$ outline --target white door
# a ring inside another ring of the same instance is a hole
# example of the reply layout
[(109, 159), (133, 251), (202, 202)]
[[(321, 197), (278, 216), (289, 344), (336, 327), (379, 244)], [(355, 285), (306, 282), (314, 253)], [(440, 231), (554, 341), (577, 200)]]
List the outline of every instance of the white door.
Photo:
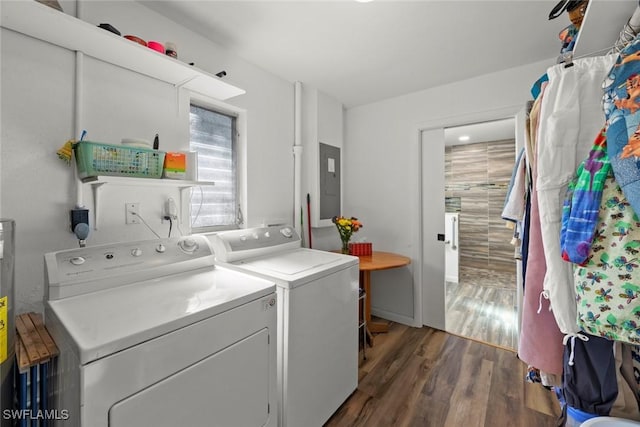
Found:
[(459, 256), (458, 237), (459, 217), (459, 213), (445, 213), (445, 254), (446, 270), (445, 279), (449, 282), (458, 283), (459, 279)]
[(435, 129), (422, 131), (420, 140), (422, 156), (421, 169), (422, 181), (421, 185), (422, 211), (422, 306), (422, 319), (424, 325), (443, 330), (445, 326), (445, 258), (444, 254), (445, 226), (445, 191), (444, 175), (445, 167), (444, 144), (444, 128)]

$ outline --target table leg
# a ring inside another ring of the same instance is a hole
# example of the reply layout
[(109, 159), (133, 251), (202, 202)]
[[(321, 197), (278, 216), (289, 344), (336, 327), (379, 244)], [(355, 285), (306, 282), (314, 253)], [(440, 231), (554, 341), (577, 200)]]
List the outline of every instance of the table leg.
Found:
[(371, 320), (371, 315), (370, 286), (370, 271), (360, 271), (360, 281), (364, 290), (366, 295), (365, 302), (365, 316), (368, 326)]
[(360, 278), (363, 288), (366, 292), (365, 309), (365, 317), (367, 322), (367, 326), (368, 336), (372, 333), (381, 333), (388, 332), (388, 324), (381, 322), (373, 322), (371, 319), (371, 271), (360, 271)]

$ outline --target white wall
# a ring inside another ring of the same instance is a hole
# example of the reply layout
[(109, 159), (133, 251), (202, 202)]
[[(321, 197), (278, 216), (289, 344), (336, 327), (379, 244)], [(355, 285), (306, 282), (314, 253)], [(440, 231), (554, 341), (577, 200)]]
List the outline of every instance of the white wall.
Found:
[[(439, 123), (456, 124), (456, 117), (491, 116), (491, 111), (525, 104), (531, 97), (529, 91), (533, 83), (554, 63), (553, 59), (523, 66), (375, 103), (348, 109), (345, 116), (345, 132), (344, 211), (361, 219), (364, 225), (362, 232), (373, 244), (374, 250), (396, 252), (412, 258), (411, 275), (400, 269), (372, 274), (372, 311), (392, 320), (410, 323), (414, 317), (414, 284), (418, 279), (417, 271), (419, 248), (419, 205), (418, 182), (419, 170), (418, 129), (434, 127)], [(444, 147), (432, 147), (442, 151)]]
[[(47, 252), (77, 247), (77, 241), (69, 229), (69, 212), (76, 200), (72, 170), (56, 157), (56, 151), (67, 139), (76, 138), (73, 121), (74, 73), (75, 55), (71, 52), (2, 28), (1, 33), (1, 70), (0, 217), (16, 219), (16, 292), (18, 312), (42, 310), (43, 286), (43, 255)], [(251, 226), (273, 218), (293, 220), (293, 84), (268, 73), (137, 3), (126, 1), (92, 1), (81, 4), (82, 19), (94, 24), (109, 22), (125, 34), (133, 33), (147, 39), (171, 40), (177, 42), (179, 58), (213, 74), (226, 69), (228, 82), (248, 91), (245, 95), (226, 101), (230, 105), (247, 111), (247, 145), (244, 149), (244, 166), (248, 172), (245, 199), (249, 201), (243, 208), (246, 223)], [(156, 132), (160, 134), (161, 150), (188, 149), (188, 93), (181, 91), (179, 97), (173, 86), (85, 57), (83, 121), (89, 140), (116, 143), (124, 137), (140, 137), (151, 139)], [(167, 197), (179, 198), (177, 190), (151, 187), (127, 187), (108, 184), (102, 188), (99, 230), (92, 230), (88, 244), (154, 238), (153, 234), (143, 225), (124, 225), (124, 202), (135, 201), (141, 203), (141, 214), (158, 233), (166, 235), (169, 227), (160, 220), (162, 204)], [(85, 202), (90, 206), (92, 201), (89, 186), (84, 186)], [(74, 3), (62, 2), (65, 11), (73, 13)], [(188, 231), (188, 223), (181, 227)]]
[[(344, 108), (342, 103), (313, 87), (303, 84), (302, 103), (303, 107), (302, 122), (303, 155), (302, 194), (304, 217), (304, 230), (306, 243), (308, 247), (308, 227), (306, 197), (308, 193), (311, 198), (311, 211), (312, 237), (313, 249), (330, 250), (340, 249), (341, 242), (335, 225), (328, 219), (320, 220), (319, 194), (320, 188), (319, 142), (340, 148), (340, 167), (344, 170), (345, 165), (343, 136), (344, 132)], [(344, 188), (341, 188), (341, 196), (344, 196)], [(345, 212), (341, 212), (342, 215), (352, 216)]]

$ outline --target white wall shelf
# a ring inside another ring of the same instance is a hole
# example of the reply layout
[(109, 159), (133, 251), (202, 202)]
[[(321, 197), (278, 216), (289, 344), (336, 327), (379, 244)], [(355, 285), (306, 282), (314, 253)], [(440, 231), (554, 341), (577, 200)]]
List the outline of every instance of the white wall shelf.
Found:
[(634, 0), (590, 0), (573, 52), (574, 58), (585, 56), (604, 55), (610, 50), (618, 38), (621, 30), (631, 16), (638, 5), (638, 1)]
[(131, 177), (108, 176), (98, 176), (94, 177), (89, 177), (82, 180), (83, 184), (90, 185), (92, 189), (93, 199), (94, 225), (94, 229), (98, 230), (99, 220), (99, 203), (100, 189), (105, 185), (138, 186), (174, 187), (180, 189), (180, 218), (183, 218), (182, 212), (184, 204), (184, 192), (194, 187), (205, 186), (214, 186), (216, 182), (210, 181), (196, 181), (172, 179), (137, 178)]
[(4, 28), (74, 51), (78, 51), (103, 61), (171, 84), (178, 88), (182, 88), (220, 100), (224, 100), (246, 93), (242, 90), (223, 81), (218, 77), (131, 41), (86, 22), (35, 1), (8, 1), (2, 3), (0, 24)]
[(181, 188), (188, 188), (200, 186), (212, 186), (216, 183), (212, 181), (197, 181), (162, 178), (164, 179), (144, 178), (127, 177), (119, 176), (97, 176), (82, 179), (82, 182), (94, 186), (99, 186), (105, 184), (137, 186), (161, 186), (165, 187), (170, 186)]

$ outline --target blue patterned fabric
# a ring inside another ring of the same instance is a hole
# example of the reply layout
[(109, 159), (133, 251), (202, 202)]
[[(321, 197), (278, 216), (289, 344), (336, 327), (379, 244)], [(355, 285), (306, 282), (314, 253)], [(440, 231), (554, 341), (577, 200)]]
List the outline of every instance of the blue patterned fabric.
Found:
[(610, 171), (610, 164), (606, 150), (606, 137), (604, 127), (596, 139), (587, 159), (578, 168), (575, 179), (569, 184), (566, 197), (563, 205), (561, 235), (561, 251), (563, 260), (582, 265), (587, 259), (598, 222), (598, 218), (604, 183)]
[(640, 63), (640, 38), (636, 37), (634, 41), (628, 44), (621, 52), (604, 83), (604, 110), (608, 125), (607, 134), (607, 150), (616, 181), (621, 187), (627, 199), (636, 212), (640, 212)]

